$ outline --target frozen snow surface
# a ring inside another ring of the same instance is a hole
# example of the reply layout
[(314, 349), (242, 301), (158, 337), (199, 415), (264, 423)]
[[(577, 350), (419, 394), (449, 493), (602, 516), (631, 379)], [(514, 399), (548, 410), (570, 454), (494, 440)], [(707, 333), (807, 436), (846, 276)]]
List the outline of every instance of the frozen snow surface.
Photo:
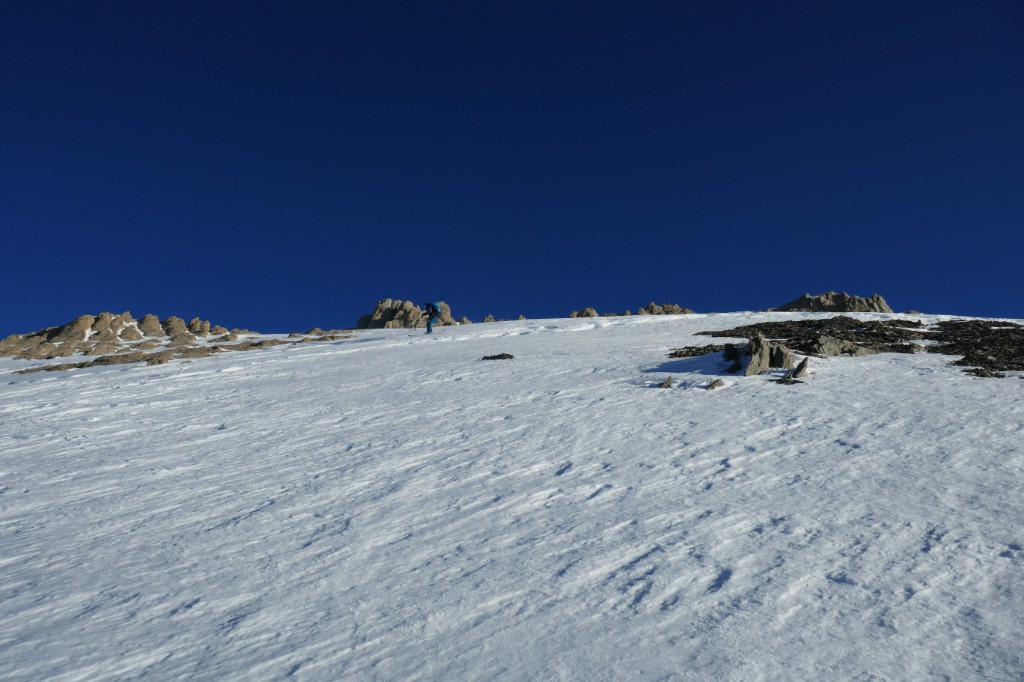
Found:
[[(668, 349), (718, 341), (694, 332), (768, 320), (829, 316), (794, 313), (735, 314), (523, 321), (449, 328), (428, 337), (418, 330), (370, 330), (343, 341), (282, 347), (157, 366), (123, 365), (56, 373), (11, 374), (31, 363), (4, 359), (0, 369), (0, 680), (222, 679), (375, 680), (1024, 680), (1024, 381), (973, 378), (933, 353), (813, 360), (807, 382), (791, 386), (725, 374), (715, 356), (669, 361)], [(701, 387), (719, 376), (727, 385), (712, 392)], [(514, 360), (480, 361), (506, 351)], [(673, 388), (655, 388), (670, 373)]]

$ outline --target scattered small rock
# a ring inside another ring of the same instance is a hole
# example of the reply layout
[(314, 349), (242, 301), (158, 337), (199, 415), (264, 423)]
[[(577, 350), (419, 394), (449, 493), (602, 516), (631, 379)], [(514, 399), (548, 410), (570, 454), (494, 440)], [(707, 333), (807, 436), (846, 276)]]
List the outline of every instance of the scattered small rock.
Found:
[(673, 380), (672, 376), (669, 376), (659, 384), (658, 388), (670, 388), (673, 384)]
[(705, 386), (706, 390), (713, 390), (725, 386), (725, 382), (721, 379), (715, 379)]

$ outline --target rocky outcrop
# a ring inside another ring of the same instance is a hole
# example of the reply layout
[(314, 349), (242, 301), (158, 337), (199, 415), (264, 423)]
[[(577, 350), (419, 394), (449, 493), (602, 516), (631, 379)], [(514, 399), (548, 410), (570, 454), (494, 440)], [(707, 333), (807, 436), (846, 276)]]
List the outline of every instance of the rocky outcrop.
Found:
[(877, 293), (868, 298), (861, 297), (845, 293), (827, 292), (813, 296), (806, 293), (802, 296), (780, 307), (767, 309), (768, 311), (783, 312), (870, 312), (889, 313), (893, 312), (882, 296)]
[(659, 305), (651, 301), (646, 307), (642, 308), (637, 311), (638, 315), (646, 314), (653, 315), (695, 314), (693, 309), (685, 308), (673, 303), (667, 303)]
[[(371, 314), (360, 316), (355, 329), (405, 328), (426, 327), (427, 317), (425, 311), (410, 301), (394, 300), (389, 298), (379, 301)], [(441, 311), (440, 321), (442, 325), (448, 326), (457, 324), (447, 303), (442, 301), (438, 304)]]
[(157, 316), (150, 314), (146, 314), (138, 323), (138, 329), (147, 337), (159, 337), (164, 335), (163, 329)]
[(81, 355), (100, 358), (115, 354), (122, 355), (165, 348), (173, 349), (173, 357), (182, 357), (194, 351), (189, 350), (200, 346), (195, 333), (209, 336), (211, 323), (194, 318), (187, 326), (181, 318), (169, 317), (162, 322), (154, 315), (147, 315), (137, 322), (128, 311), (116, 316), (106, 311), (95, 316), (85, 314), (66, 324), (23, 335), (14, 334), (0, 342), (0, 355), (30, 360), (51, 359)]
[[(676, 304), (670, 303), (658, 304), (651, 302), (646, 306), (637, 310), (636, 315), (660, 315), (691, 314), (695, 312), (691, 309), (682, 307)], [(599, 314), (594, 308), (585, 308), (578, 311), (572, 311), (569, 316), (570, 318), (581, 317), (616, 317), (621, 314), (611, 312)], [(633, 316), (632, 311), (626, 310), (620, 316)]]
[(188, 325), (188, 331), (197, 336), (205, 337), (210, 335), (211, 331), (211, 325), (209, 321), (203, 321), (196, 317), (191, 320)]
[(595, 308), (590, 307), (586, 307), (578, 311), (572, 311), (569, 316), (571, 318), (585, 317), (590, 318), (598, 317), (599, 316)]
[(194, 343), (197, 339), (189, 330), (183, 319), (172, 316), (161, 321), (161, 325), (167, 337), (169, 337), (169, 347), (184, 346)]
[(485, 316), (485, 318), (481, 321), (484, 323), (490, 323), (495, 322), (495, 319), (493, 315), (489, 314)]
[(415, 306), (411, 301), (393, 300), (389, 298), (378, 302), (373, 312), (360, 317), (356, 325), (356, 329), (375, 329), (401, 327), (414, 327), (422, 317), (423, 311)]

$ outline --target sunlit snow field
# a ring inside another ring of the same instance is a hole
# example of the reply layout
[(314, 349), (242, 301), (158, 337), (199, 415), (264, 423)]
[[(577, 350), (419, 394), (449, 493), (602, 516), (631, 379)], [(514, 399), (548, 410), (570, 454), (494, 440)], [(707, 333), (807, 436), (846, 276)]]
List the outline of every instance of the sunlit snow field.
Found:
[[(33, 363), (0, 359), (0, 680), (224, 679), (373, 680), (1022, 680), (1024, 664), (1024, 380), (973, 378), (934, 353), (811, 360), (807, 383), (791, 386), (725, 374), (716, 358), (667, 359), (671, 347), (720, 342), (695, 331), (815, 314), (736, 314), (520, 321), (447, 328), (428, 337), (419, 330), (364, 331), (343, 341), (287, 346), (156, 366), (122, 365), (55, 373), (10, 374)], [(712, 392), (701, 387), (717, 377), (727, 385)], [(512, 361), (479, 360), (506, 351)], [(670, 373), (674, 387), (655, 388)]]

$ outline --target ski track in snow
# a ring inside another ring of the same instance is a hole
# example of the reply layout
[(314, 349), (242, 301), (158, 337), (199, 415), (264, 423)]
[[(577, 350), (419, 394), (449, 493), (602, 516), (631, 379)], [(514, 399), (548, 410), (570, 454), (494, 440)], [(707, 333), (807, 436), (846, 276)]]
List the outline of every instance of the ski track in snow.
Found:
[[(797, 387), (723, 374), (716, 359), (667, 360), (669, 348), (718, 341), (692, 332), (779, 318), (779, 314), (734, 314), (506, 322), (446, 329), (429, 338), (398, 329), (362, 332), (352, 340), (276, 348), (157, 366), (123, 365), (52, 374), (12, 375), (24, 362), (0, 360), (0, 678), (5, 680), (206, 679), (542, 679), (547, 680), (1024, 679), (1024, 444), (1022, 381), (971, 378), (937, 355), (886, 355), (811, 361), (812, 377)], [(714, 392), (698, 388), (719, 375), (727, 386)], [(481, 356), (502, 352), (516, 359), (481, 363)], [(668, 373), (679, 382), (671, 389), (654, 388)]]

